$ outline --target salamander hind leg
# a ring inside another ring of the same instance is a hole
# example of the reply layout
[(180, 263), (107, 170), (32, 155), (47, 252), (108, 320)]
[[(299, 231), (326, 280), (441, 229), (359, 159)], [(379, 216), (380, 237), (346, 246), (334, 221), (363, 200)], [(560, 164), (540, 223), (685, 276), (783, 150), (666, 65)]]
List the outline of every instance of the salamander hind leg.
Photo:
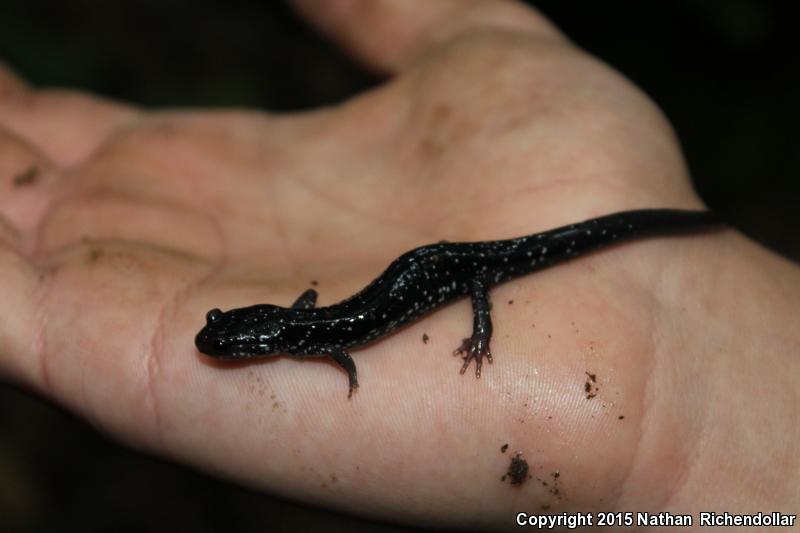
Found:
[(333, 347), (325, 351), (332, 359), (348, 373), (349, 387), (348, 398), (351, 398), (353, 391), (358, 388), (357, 373), (356, 366), (352, 358), (344, 349), (337, 347)]
[(488, 285), (483, 278), (473, 279), (470, 292), (473, 310), (473, 329), (472, 336), (464, 339), (460, 347), (454, 351), (454, 355), (463, 354), (464, 363), (459, 373), (464, 374), (473, 358), (476, 362), (476, 377), (480, 378), (483, 360), (485, 356), (489, 363), (493, 362), (490, 347), (490, 341), (492, 333), (492, 328), (488, 290)]
[(474, 337), (465, 338), (461, 346), (454, 351), (454, 355), (458, 355), (463, 354), (462, 358), (464, 362), (460, 370), (460, 374), (464, 374), (470, 363), (474, 359), (476, 363), (475, 373), (477, 378), (480, 378), (482, 369), (482, 360), (485, 355), (489, 363), (493, 362), (492, 356), (489, 346), (489, 339), (479, 338)]
[(315, 306), (318, 294), (314, 289), (308, 289), (299, 296), (291, 306), (294, 309), (310, 309)]

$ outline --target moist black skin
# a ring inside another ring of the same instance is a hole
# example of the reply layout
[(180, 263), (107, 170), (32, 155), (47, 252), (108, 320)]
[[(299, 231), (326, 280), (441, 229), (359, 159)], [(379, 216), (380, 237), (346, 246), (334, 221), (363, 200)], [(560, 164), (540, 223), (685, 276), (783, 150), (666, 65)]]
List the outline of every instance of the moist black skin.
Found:
[(229, 310), (211, 309), (206, 316), (206, 324), (196, 336), (195, 343), (199, 351), (216, 358), (237, 360), (286, 354), (302, 357), (330, 357), (347, 372), (349, 380), (349, 398), (358, 386), (356, 366), (348, 351), (388, 334), (457, 298), (470, 295), (473, 309), (473, 333), (463, 341), (455, 353), (463, 354), (462, 375), (473, 359), (476, 364), (476, 377), (480, 377), (484, 357), (491, 363), (490, 343), (492, 332), (489, 291), (492, 286), (548, 267), (620, 241), (650, 236), (689, 233), (720, 225), (721, 221), (711, 212), (668, 209), (651, 209), (615, 213), (531, 235), (508, 240), (456, 243), (442, 242), (413, 249), (392, 262), (382, 274), (355, 295), (339, 303), (325, 307), (315, 307), (318, 293), (313, 289), (306, 290), (289, 308), (266, 304)]

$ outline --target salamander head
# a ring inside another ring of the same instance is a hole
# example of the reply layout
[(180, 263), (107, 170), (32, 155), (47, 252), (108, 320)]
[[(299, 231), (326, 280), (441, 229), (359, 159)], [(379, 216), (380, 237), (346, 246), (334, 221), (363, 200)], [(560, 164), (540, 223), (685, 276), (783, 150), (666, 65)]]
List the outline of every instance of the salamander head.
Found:
[(283, 351), (283, 342), (281, 342), (281, 334), (284, 330), (282, 315), (285, 309), (271, 305), (259, 305), (251, 307), (236, 309), (224, 312), (218, 309), (211, 309), (206, 316), (206, 324), (194, 339), (199, 352), (222, 359), (246, 359), (251, 357), (273, 355)]

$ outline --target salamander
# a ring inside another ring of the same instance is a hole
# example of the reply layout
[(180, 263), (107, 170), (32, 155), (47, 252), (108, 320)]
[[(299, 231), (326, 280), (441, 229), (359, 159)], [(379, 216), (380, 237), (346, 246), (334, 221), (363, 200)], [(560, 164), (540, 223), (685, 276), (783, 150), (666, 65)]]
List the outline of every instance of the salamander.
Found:
[(286, 354), (302, 357), (329, 357), (347, 372), (349, 383), (348, 399), (358, 386), (357, 369), (349, 351), (382, 337), (459, 297), (471, 297), (473, 313), (472, 335), (464, 339), (455, 352), (463, 356), (462, 375), (474, 359), (476, 376), (480, 377), (483, 359), (492, 362), (490, 343), (492, 332), (489, 291), (492, 286), (554, 265), (624, 240), (649, 236), (679, 234), (703, 230), (721, 224), (720, 218), (710, 212), (669, 209), (649, 209), (620, 212), (526, 236), (504, 240), (477, 242), (442, 242), (415, 248), (396, 259), (377, 278), (356, 294), (334, 305), (316, 308), (317, 293), (313, 288), (303, 292), (290, 307), (264, 304), (234, 309), (224, 312), (216, 308), (206, 313), (206, 324), (196, 336), (195, 343), (200, 352), (217, 358), (237, 360)]

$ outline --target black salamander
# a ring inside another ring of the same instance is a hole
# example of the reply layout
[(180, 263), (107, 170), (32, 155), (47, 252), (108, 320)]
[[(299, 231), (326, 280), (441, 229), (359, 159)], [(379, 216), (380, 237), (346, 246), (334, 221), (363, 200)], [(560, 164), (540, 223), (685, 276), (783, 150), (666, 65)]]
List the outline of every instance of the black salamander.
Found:
[(325, 307), (315, 307), (318, 292), (312, 289), (305, 291), (289, 308), (272, 305), (257, 305), (226, 311), (211, 309), (206, 316), (206, 324), (196, 336), (195, 343), (200, 352), (217, 358), (238, 360), (286, 353), (303, 357), (329, 356), (348, 373), (349, 381), (349, 397), (358, 385), (356, 366), (348, 351), (385, 335), (456, 298), (467, 295), (471, 297), (474, 318), (472, 335), (464, 340), (455, 353), (463, 354), (462, 375), (473, 359), (476, 363), (476, 376), (480, 377), (483, 357), (492, 362), (490, 347), (492, 328), (490, 313), (489, 290), (491, 286), (551, 266), (623, 240), (648, 236), (688, 233), (722, 224), (716, 216), (708, 212), (667, 209), (653, 209), (621, 212), (527, 236), (507, 240), (459, 243), (442, 242), (413, 249), (392, 262), (382, 274), (357, 294), (339, 303)]

